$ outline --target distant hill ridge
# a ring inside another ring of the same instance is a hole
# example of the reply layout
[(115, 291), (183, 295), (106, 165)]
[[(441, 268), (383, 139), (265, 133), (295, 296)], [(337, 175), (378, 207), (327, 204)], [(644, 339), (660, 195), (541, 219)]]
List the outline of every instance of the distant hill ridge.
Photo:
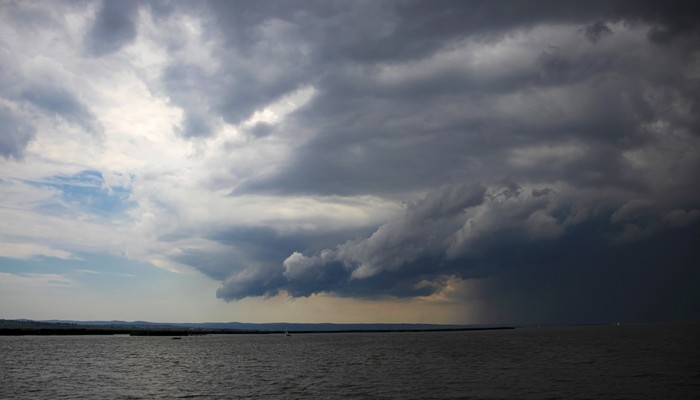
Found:
[(217, 333), (236, 332), (278, 332), (282, 331), (299, 332), (388, 331), (418, 331), (443, 330), (493, 329), (500, 327), (489, 325), (419, 324), (411, 323), (289, 323), (285, 322), (267, 323), (219, 322), (186, 323), (112, 320), (106, 321), (47, 320), (38, 321), (25, 319), (11, 320), (0, 319), (0, 331), (14, 330), (21, 331), (53, 331), (70, 330), (78, 332), (89, 330), (97, 332), (104, 331), (180, 331)]
[(63, 320), (44, 320), (39, 322), (50, 323), (73, 324), (84, 326), (138, 327), (165, 328), (215, 330), (228, 330), (277, 331), (281, 330), (298, 331), (332, 331), (381, 330), (421, 330), (456, 329), (486, 327), (487, 326), (444, 324), (389, 323), (290, 323), (286, 322), (266, 323), (220, 322), (186, 323), (112, 320), (108, 321), (85, 321)]

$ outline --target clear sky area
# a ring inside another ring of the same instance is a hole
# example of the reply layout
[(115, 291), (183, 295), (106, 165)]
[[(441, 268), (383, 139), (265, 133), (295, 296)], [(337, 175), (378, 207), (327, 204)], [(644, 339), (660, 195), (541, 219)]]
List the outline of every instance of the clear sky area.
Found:
[(294, 322), (412, 322), (478, 324), (651, 322), (700, 320), (700, 9), (691, 1), (42, 1), (0, 1), (0, 318), (99, 320)]

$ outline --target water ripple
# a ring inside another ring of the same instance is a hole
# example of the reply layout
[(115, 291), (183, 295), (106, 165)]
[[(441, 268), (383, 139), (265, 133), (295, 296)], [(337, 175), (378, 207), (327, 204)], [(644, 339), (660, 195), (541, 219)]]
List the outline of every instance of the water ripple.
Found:
[(698, 372), (700, 324), (605, 327), (552, 328), (493, 331), (423, 333), (325, 334), (294, 335), (291, 339), (281, 335), (227, 335), (197, 336), (175, 341), (160, 337), (90, 336), (0, 337), (0, 399), (239, 399), (562, 399), (622, 399), (689, 398), (697, 396), (700, 380)]

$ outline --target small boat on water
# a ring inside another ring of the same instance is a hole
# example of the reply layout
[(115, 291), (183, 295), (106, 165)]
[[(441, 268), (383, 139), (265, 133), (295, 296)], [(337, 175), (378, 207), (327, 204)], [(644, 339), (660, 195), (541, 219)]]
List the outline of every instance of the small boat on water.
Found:
[(286, 337), (290, 337), (291, 336), (288, 331), (289, 330), (285, 330), (285, 335)]

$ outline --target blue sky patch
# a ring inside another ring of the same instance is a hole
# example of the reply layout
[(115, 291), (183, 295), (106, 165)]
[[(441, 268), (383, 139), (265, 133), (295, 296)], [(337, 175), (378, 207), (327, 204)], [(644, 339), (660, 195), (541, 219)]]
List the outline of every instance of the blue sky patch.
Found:
[(42, 184), (61, 191), (64, 204), (47, 204), (41, 210), (52, 213), (68, 208), (90, 214), (104, 216), (121, 213), (136, 204), (128, 198), (131, 192), (129, 188), (117, 186), (109, 187), (104, 187), (104, 179), (100, 171), (89, 170), (70, 176), (59, 175), (50, 177)]
[(78, 281), (87, 282), (94, 284), (113, 284), (115, 279), (127, 279), (136, 277), (147, 280), (159, 279), (170, 273), (159, 269), (149, 264), (112, 255), (87, 253), (77, 253), (75, 259), (68, 260), (39, 256), (26, 259), (13, 259), (0, 256), (0, 272), (16, 274), (58, 274), (72, 276)]

